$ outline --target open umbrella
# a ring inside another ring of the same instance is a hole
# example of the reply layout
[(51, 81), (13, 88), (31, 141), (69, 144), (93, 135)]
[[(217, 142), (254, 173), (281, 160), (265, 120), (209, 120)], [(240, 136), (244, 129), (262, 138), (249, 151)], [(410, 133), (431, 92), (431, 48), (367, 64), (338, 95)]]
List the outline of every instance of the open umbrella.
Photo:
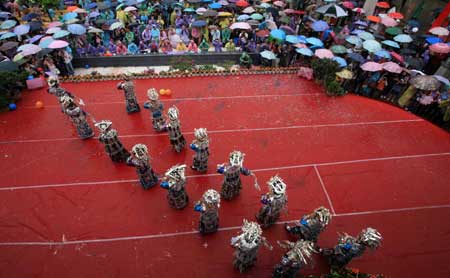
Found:
[(207, 17), (214, 17), (218, 15), (218, 12), (214, 10), (209, 10), (205, 11), (202, 15), (202, 16)]
[(394, 19), (390, 17), (385, 17), (381, 19), (381, 23), (385, 26), (388, 27), (394, 27), (398, 25), (398, 22)]
[(28, 56), (36, 54), (42, 50), (41, 47), (38, 46), (33, 44), (25, 44), (27, 45), (23, 45), (22, 49), (20, 50), (22, 55), (25, 57), (26, 56)]
[(347, 64), (346, 60), (340, 57), (334, 56), (336, 57), (334, 57), (331, 59), (335, 61), (340, 65), (338, 66), (342, 68), (347, 66)]
[(306, 56), (310, 57), (314, 55), (314, 53), (308, 48), (296, 48), (296, 52), (304, 56)]
[(286, 34), (290, 34), (291, 35), (295, 34), (295, 30), (293, 30), (290, 26), (286, 25), (281, 25), (279, 29), (283, 30)]
[(370, 33), (365, 31), (358, 34), (359, 39), (360, 38), (364, 40), (375, 40), (375, 37)]
[(293, 35), (287, 35), (286, 38), (286, 42), (293, 43), (291, 44), (296, 44), (300, 42), (299, 38), (297, 36)]
[(44, 33), (49, 34), (53, 34), (57, 32), (63, 30), (59, 27), (52, 27), (50, 28)]
[(7, 20), (3, 22), (0, 26), (1, 29), (5, 29), (3, 30), (9, 29), (17, 25), (17, 22), (14, 20)]
[(314, 37), (308, 37), (310, 38), (306, 38), (306, 42), (311, 45), (317, 47), (322, 47), (324, 46), (323, 42), (319, 39)]
[(375, 55), (381, 58), (391, 59), (391, 56), (389, 52), (383, 49), (380, 50), (376, 52), (375, 51)]
[(109, 30), (113, 30), (121, 28), (124, 28), (124, 25), (120, 22), (115, 22), (111, 24), (109, 28)]
[(240, 0), (238, 1), (234, 4), (238, 7), (247, 7), (251, 5), (247, 2), (248, 1), (243, 0)]
[(207, 25), (207, 22), (204, 20), (198, 20), (194, 21), (191, 25), (192, 27), (196, 27), (198, 28), (203, 27)]
[(0, 72), (3, 72), (14, 71), (18, 70), (18, 65), (12, 61), (4, 61), (0, 62)]
[(394, 73), (401, 73), (403, 70), (404, 69), (397, 64), (393, 62), (386, 62), (382, 64), (383, 69), (389, 72)]
[(272, 4), (275, 6), (283, 8), (287, 5), (282, 1), (276, 1)]
[(395, 48), (400, 48), (400, 46), (397, 42), (390, 40), (383, 40), (381, 43), (388, 46)]
[(410, 35), (404, 34), (400, 34), (394, 37), (395, 42), (396, 41), (402, 43), (409, 43), (413, 41), (413, 40)]
[(264, 51), (263, 51), (260, 53), (261, 57), (266, 58), (264, 59), (272, 60), (276, 59), (276, 55), (273, 52), (266, 50)]
[(19, 36), (27, 34), (30, 30), (30, 26), (27, 24), (22, 24), (24, 25), (19, 25), (14, 28), (14, 33), (15, 33)]
[(270, 7), (271, 7), (271, 5), (267, 3), (263, 3), (259, 6), (262, 8), (266, 9)]
[(354, 3), (350, 1), (345, 1), (341, 3), (342, 6), (348, 9), (354, 9)]
[(330, 50), (326, 49), (317, 49), (314, 54), (317, 57), (321, 59), (326, 58), (330, 59), (334, 57), (333, 53)]
[(353, 61), (355, 61), (359, 63), (364, 63), (365, 61), (365, 60), (362, 55), (361, 55), (358, 53), (350, 53), (346, 56)]
[(319, 32), (325, 31), (325, 30), (329, 29), (329, 24), (328, 26), (327, 22), (320, 20), (313, 22), (312, 26), (311, 27), (314, 31)]
[(439, 80), (432, 76), (426, 75), (418, 75), (410, 79), (410, 83), (416, 88), (421, 90), (432, 91), (439, 89), (441, 85)]
[(33, 43), (38, 41), (44, 36), (42, 35), (36, 35), (26, 41), (29, 43)]
[(364, 14), (365, 12), (363, 8), (358, 7), (353, 9), (352, 10), (352, 11), (357, 13)]
[(125, 8), (124, 11), (127, 12), (136, 11), (137, 9), (137, 8), (133, 6), (129, 6)]
[(211, 9), (221, 9), (222, 7), (223, 6), (219, 3), (215, 2), (215, 3), (210, 4), (207, 6)]
[(429, 30), (429, 33), (439, 36), (448, 36), (449, 34), (449, 30), (443, 27), (434, 27)]
[(363, 42), (363, 48), (372, 53), (374, 53), (382, 49), (381, 44), (375, 40), (367, 40)]
[(85, 6), (85, 8), (90, 9), (95, 9), (97, 7), (97, 3), (93, 2), (88, 4)]
[(207, 9), (202, 7), (201, 7), (197, 9), (196, 12), (197, 14), (202, 15), (207, 11)]
[(258, 13), (255, 13), (250, 16), (253, 20), (262, 20), (264, 18), (263, 15), (262, 15)]
[(104, 31), (100, 29), (90, 26), (88, 32), (89, 33), (103, 33)]
[(48, 38), (44, 40), (42, 38), (39, 44), (40, 47), (42, 48), (46, 48), (50, 45), (49, 44), (53, 42), (55, 40), (51, 37), (48, 37)]
[(348, 13), (341, 7), (334, 3), (332, 3), (319, 7), (316, 11), (317, 13), (324, 14), (329, 14), (333, 15), (337, 17), (343, 17), (348, 16)]
[(353, 77), (353, 73), (347, 69), (345, 69), (341, 71), (336, 73), (336, 77), (337, 76), (343, 79), (352, 79)]
[(15, 37), (18, 35), (12, 32), (8, 32), (6, 33), (5, 33), (0, 36), (0, 40), (8, 39), (14, 37)]
[(450, 86), (450, 81), (446, 78), (442, 76), (438, 75), (434, 75), (432, 76), (441, 82), (448, 86), (449, 84)]
[(381, 64), (374, 62), (370, 62), (372, 61), (368, 62), (367, 62), (361, 65), (361, 69), (363, 69), (365, 71), (374, 72), (381, 71), (383, 68)]
[(381, 22), (381, 18), (377, 16), (369, 15), (371, 16), (367, 16), (367, 20), (368, 20), (375, 23), (379, 23)]
[(97, 3), (97, 8), (100, 10), (105, 10), (111, 8), (111, 3), (109, 2), (101, 2)]
[(443, 42), (441, 38), (437, 37), (430, 37), (432, 36), (428, 37), (425, 39), (427, 43), (431, 44), (430, 45), (438, 43)]
[(245, 8), (242, 12), (242, 13), (247, 14), (251, 14), (255, 12), (255, 9), (254, 8), (250, 6), (250, 7)]
[(390, 18), (397, 19), (402, 19), (404, 18), (403, 14), (402, 14), (398, 12), (390, 12), (392, 13), (388, 13), (388, 15)]
[(355, 45), (362, 45), (362, 41), (359, 37), (355, 36), (348, 36), (344, 39), (349, 43)]
[(69, 24), (67, 28), (69, 32), (75, 35), (82, 35), (86, 33), (86, 29), (83, 25), (79, 24)]
[(283, 30), (277, 29), (275, 29), (270, 32), (270, 37), (271, 37), (277, 40), (284, 41), (286, 38), (286, 34)]
[(348, 52), (347, 48), (346, 48), (342, 45), (334, 45), (329, 49), (335, 54), (344, 54)]
[(223, 6), (228, 6), (229, 4), (229, 2), (225, 0), (219, 0), (217, 3), (221, 4)]
[(61, 30), (59, 31), (55, 33), (54, 33), (52, 37), (55, 39), (57, 39), (65, 37), (69, 35), (70, 33), (70, 32), (65, 30)]
[(55, 40), (53, 41), (49, 44), (47, 48), (54, 49), (59, 49), (67, 47), (69, 44), (68, 42), (61, 40)]
[(432, 51), (436, 53), (445, 54), (449, 53), (450, 51), (450, 46), (448, 44), (444, 43), (437, 43), (432, 45), (428, 48)]
[(260, 31), (256, 32), (256, 36), (261, 37), (259, 38), (264, 38), (269, 36), (270, 35), (270, 31), (265, 29), (263, 30), (258, 30)]
[(386, 9), (390, 8), (390, 7), (389, 3), (385, 2), (379, 2), (375, 5), (380, 8)]
[(53, 21), (55, 22), (50, 22), (47, 26), (48, 28), (59, 27), (63, 25), (63, 23), (59, 21)]
[(366, 21), (358, 20), (355, 22), (354, 23), (355, 25), (364, 26), (364, 27), (368, 27), (368, 23)]
[(237, 29), (250, 30), (251, 30), (251, 27), (248, 23), (244, 22), (237, 22), (233, 23), (230, 27), (231, 30)]
[(34, 13), (29, 13), (25, 15), (22, 18), (23, 21), (30, 21), (35, 18), (38, 18), (39, 16), (38, 14)]
[(251, 18), (250, 17), (250, 16), (246, 14), (241, 14), (243, 15), (239, 15), (237, 18), (238, 21), (245, 21)]
[(82, 14), (87, 14), (87, 11), (86, 10), (81, 8), (76, 8), (78, 9), (74, 10), (75, 13)]
[(219, 12), (218, 15), (220, 17), (232, 17), (233, 15), (232, 13), (228, 12)]
[(63, 20), (65, 21), (69, 20), (74, 19), (78, 16), (78, 14), (74, 12), (70, 12), (63, 15)]
[(402, 33), (402, 30), (400, 28), (394, 27), (389, 27), (391, 28), (386, 28), (385, 32), (390, 35), (394, 36), (398, 35)]
[(398, 61), (402, 63), (404, 63), (404, 58), (399, 54), (395, 52), (391, 51), (390, 53), (392, 57), (393, 58)]
[(19, 42), (16, 42), (8, 41), (4, 43), (0, 46), (0, 50), (3, 51), (7, 51), (16, 47), (17, 47), (18, 43)]

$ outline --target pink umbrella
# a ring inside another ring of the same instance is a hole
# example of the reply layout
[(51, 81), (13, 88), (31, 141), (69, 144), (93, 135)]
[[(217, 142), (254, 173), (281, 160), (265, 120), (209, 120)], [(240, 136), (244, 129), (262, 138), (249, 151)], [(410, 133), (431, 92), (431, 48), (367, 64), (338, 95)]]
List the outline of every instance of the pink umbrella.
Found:
[(402, 67), (401, 67), (397, 64), (393, 62), (386, 62), (382, 64), (383, 69), (389, 72), (394, 73), (401, 73), (403, 69)]
[(292, 45), (297, 48), (308, 48), (307, 45), (306, 45), (302, 43), (299, 43)]
[(444, 43), (437, 43), (435, 44), (434, 44), (429, 47), (431, 51), (436, 52), (434, 53), (446, 54), (450, 52), (450, 46), (448, 44)]
[(343, 7), (344, 7), (348, 9), (352, 9), (354, 8), (354, 4), (350, 1), (345, 1), (341, 3)]
[(250, 25), (248, 23), (244, 22), (235, 22), (237, 23), (233, 23), (230, 27), (231, 30), (238, 29), (250, 30), (252, 29)]
[(56, 40), (52, 42), (48, 45), (47, 49), (48, 48), (53, 49), (58, 49), (67, 47), (69, 44), (68, 42), (61, 40)]
[(398, 22), (394, 19), (390, 17), (384, 17), (381, 19), (381, 23), (387, 27), (394, 27), (398, 25)]
[(317, 57), (321, 59), (325, 58), (329, 58), (330, 59), (334, 57), (333, 53), (330, 50), (326, 49), (319, 49), (315, 51), (314, 55)]
[(276, 1), (272, 4), (279, 7), (284, 7), (287, 5), (283, 2), (281, 1)]
[(53, 27), (49, 28), (45, 33), (48, 34), (53, 34), (59, 31), (61, 31), (61, 28), (59, 27)]
[(51, 21), (48, 25), (48, 28), (57, 27), (59, 27), (63, 25), (62, 22), (56, 21), (52, 22)]
[(384, 68), (383, 67), (381, 64), (374, 62), (367, 62), (362, 65), (361, 64), (361, 68), (365, 71), (373, 72), (380, 71)]
[(352, 11), (359, 13), (365, 13), (364, 9), (362, 8), (356, 7), (358, 8), (354, 8)]

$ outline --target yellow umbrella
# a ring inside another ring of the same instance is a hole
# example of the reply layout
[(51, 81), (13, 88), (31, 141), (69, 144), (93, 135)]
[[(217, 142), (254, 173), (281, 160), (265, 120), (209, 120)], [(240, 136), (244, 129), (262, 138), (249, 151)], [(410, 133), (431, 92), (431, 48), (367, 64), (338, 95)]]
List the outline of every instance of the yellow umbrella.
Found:
[(343, 79), (351, 79), (353, 76), (352, 72), (346, 69), (345, 69), (341, 71), (336, 73), (337, 76)]
[(233, 14), (229, 12), (219, 12), (218, 16), (221, 17), (229, 17), (233, 16)]

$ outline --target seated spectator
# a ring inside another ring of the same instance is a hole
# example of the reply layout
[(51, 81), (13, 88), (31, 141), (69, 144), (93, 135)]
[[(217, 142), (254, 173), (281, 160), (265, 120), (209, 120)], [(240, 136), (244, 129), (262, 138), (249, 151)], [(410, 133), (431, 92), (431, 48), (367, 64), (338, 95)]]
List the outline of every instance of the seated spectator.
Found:
[(226, 52), (227, 51), (235, 51), (236, 49), (234, 42), (230, 39), (225, 45)]
[(119, 55), (124, 55), (126, 54), (128, 50), (126, 46), (120, 41), (118, 41), (116, 47), (117, 45), (116, 52)]
[(152, 41), (149, 46), (151, 53), (157, 53), (159, 52), (158, 45), (155, 41)]
[(127, 50), (127, 54), (137, 54), (139, 53), (139, 49), (137, 45), (133, 42), (129, 44)]
[(155, 42), (158, 43), (159, 43), (160, 39), (160, 30), (155, 26), (157, 25), (152, 25), (151, 34), (151, 40), (157, 41)]
[(223, 44), (222, 43), (219, 39), (215, 39), (212, 44), (213, 44), (215, 51), (216, 52), (222, 52), (222, 48)]
[(198, 53), (198, 47), (194, 40), (190, 40), (188, 47), (188, 52), (194, 53)]
[(112, 55), (116, 55), (117, 53), (117, 48), (113, 41), (111, 40), (109, 45), (108, 48), (108, 52)]
[(162, 52), (166, 54), (170, 52), (172, 52), (172, 46), (169, 40), (167, 38), (166, 40), (162, 42), (161, 49)]
[(199, 47), (201, 51), (201, 53), (207, 53), (209, 49), (210, 46), (206, 40), (207, 39), (203, 39), (202, 43), (199, 46)]
[(96, 56), (97, 55), (97, 51), (95, 47), (91, 44), (88, 44), (88, 46), (86, 50), (87, 54), (88, 55), (92, 56)]
[(185, 52), (187, 51), (187, 47), (186, 46), (183, 42), (179, 42), (176, 48), (176, 51), (179, 52)]
[(102, 56), (106, 53), (107, 49), (101, 44), (97, 47), (97, 55)]
[(139, 46), (139, 52), (142, 53), (146, 53), (146, 52), (148, 48), (148, 46), (142, 41), (140, 41)]

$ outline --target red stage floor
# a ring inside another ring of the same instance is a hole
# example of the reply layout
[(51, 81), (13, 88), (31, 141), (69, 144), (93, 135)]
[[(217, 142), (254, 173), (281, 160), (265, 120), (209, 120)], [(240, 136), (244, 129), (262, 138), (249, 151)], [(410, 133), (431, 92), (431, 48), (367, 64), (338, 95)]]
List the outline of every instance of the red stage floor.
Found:
[[(80, 141), (67, 117), (62, 114), (56, 98), (43, 91), (26, 92), (17, 112), (0, 113), (0, 277), (211, 277), (270, 277), (272, 267), (279, 261), (282, 251), (277, 247), (272, 251), (261, 249), (257, 264), (249, 273), (241, 275), (231, 267), (233, 249), (229, 245), (230, 238), (238, 233), (243, 218), (252, 219), (259, 208), (259, 196), (267, 190), (265, 182), (277, 172), (288, 184), (289, 205), (279, 224), (263, 232), (274, 246), (277, 240), (289, 238), (283, 229), (283, 222), (293, 220), (321, 205), (333, 209), (335, 216), (319, 242), (322, 247), (335, 245), (338, 232), (356, 233), (368, 226), (378, 229), (384, 237), (382, 248), (353, 261), (350, 266), (369, 272), (383, 273), (389, 277), (450, 277), (450, 239), (450, 134), (411, 114), (386, 104), (352, 95), (334, 99), (327, 97), (316, 84), (298, 79), (293, 75), (259, 75), (254, 76), (143, 80), (136, 81), (138, 98), (142, 105), (149, 87), (170, 88), (174, 95), (170, 98), (162, 98), (167, 109), (172, 103), (178, 105), (183, 131), (188, 142), (192, 141), (194, 128), (207, 127), (211, 140), (210, 171), (202, 176), (188, 170), (187, 190), (192, 203), (182, 211), (173, 211), (166, 203), (166, 191), (158, 187), (145, 191), (137, 184), (134, 168), (112, 163), (97, 140)], [(149, 111), (145, 110), (138, 114), (126, 115), (122, 93), (116, 89), (116, 81), (62, 85), (85, 101), (87, 111), (98, 120), (111, 119), (128, 149), (138, 142), (148, 144), (155, 169), (160, 174), (176, 163), (191, 163), (192, 152), (188, 150), (176, 155), (170, 148), (167, 134), (157, 134), (152, 130)], [(255, 191), (250, 178), (244, 178), (244, 188), (240, 197), (230, 202), (222, 202), (220, 214), (220, 232), (203, 237), (197, 233), (198, 214), (193, 211), (193, 204), (207, 188), (219, 189), (222, 176), (215, 174), (215, 164), (226, 162), (229, 152), (237, 148), (246, 153), (245, 166), (256, 172), (263, 191)], [(318, 256), (313, 266), (302, 273), (318, 273), (326, 271), (324, 263)], [(38, 99), (45, 103), (45, 109), (35, 109), (34, 104)]]

